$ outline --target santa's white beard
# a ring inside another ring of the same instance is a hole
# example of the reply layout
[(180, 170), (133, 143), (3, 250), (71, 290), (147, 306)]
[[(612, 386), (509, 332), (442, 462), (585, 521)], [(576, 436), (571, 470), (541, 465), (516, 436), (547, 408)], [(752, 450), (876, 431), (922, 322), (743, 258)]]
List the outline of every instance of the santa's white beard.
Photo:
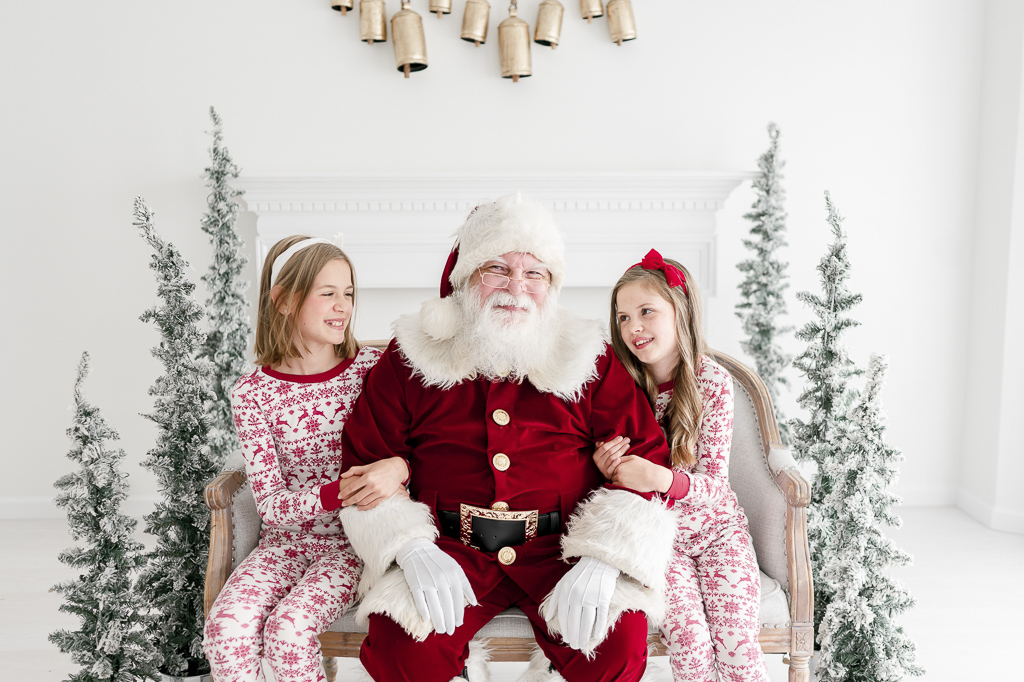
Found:
[[(452, 340), (457, 346), (457, 356), (471, 359), (472, 365), (478, 374), (491, 379), (514, 376), (521, 380), (529, 375), (531, 370), (540, 367), (546, 363), (554, 347), (554, 340), (557, 335), (557, 294), (553, 289), (549, 291), (542, 305), (536, 304), (533, 299), (523, 293), (517, 297), (506, 291), (495, 292), (481, 305), (477, 288), (454, 293), (460, 315), (459, 331)], [(523, 307), (524, 312), (509, 312), (497, 306)]]

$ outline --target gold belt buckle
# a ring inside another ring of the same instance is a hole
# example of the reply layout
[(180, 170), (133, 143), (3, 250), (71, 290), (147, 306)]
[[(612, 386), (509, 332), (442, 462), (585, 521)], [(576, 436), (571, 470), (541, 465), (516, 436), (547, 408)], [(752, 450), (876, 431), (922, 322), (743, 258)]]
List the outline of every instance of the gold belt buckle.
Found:
[(460, 504), (460, 542), (475, 549), (480, 549), (471, 544), (472, 528), (472, 517), (511, 521), (525, 521), (525, 542), (537, 537), (539, 510), (521, 511), (501, 511), (464, 504)]

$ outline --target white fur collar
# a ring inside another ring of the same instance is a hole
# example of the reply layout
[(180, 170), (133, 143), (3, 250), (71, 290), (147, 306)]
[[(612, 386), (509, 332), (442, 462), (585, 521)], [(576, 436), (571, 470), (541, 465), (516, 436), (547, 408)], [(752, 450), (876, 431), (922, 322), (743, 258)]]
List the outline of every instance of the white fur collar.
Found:
[[(526, 379), (538, 390), (572, 402), (579, 399), (586, 384), (596, 377), (595, 361), (605, 351), (606, 341), (602, 325), (597, 321), (580, 318), (560, 307), (554, 319), (558, 327), (553, 346), (545, 363), (529, 372)], [(425, 385), (449, 388), (463, 381), (474, 379), (477, 373), (467, 358), (456, 357), (450, 339), (454, 331), (450, 327), (443, 332), (438, 331), (437, 317), (441, 314), (445, 317), (452, 311), (447, 310), (450, 299), (436, 300), (426, 302), (419, 313), (403, 315), (395, 322), (393, 327), (401, 352), (416, 375), (421, 377)]]

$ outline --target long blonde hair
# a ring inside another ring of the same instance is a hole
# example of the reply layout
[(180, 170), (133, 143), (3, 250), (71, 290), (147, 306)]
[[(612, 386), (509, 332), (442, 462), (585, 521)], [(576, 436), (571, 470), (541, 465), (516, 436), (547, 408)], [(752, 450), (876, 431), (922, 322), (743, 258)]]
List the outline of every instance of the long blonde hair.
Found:
[[(356, 276), (354, 267), (348, 256), (336, 245), (319, 243), (299, 250), (282, 267), (275, 284), (271, 283), (273, 265), (276, 257), (293, 245), (310, 237), (302, 235), (293, 235), (280, 240), (272, 246), (265, 260), (261, 274), (255, 341), (256, 364), (262, 366), (277, 366), (288, 357), (301, 357), (301, 352), (295, 341), (298, 315), (310, 292), (318, 274), (331, 260), (340, 259), (349, 264), (353, 285), (353, 313), (355, 309)], [(346, 329), (343, 343), (334, 345), (337, 358), (353, 358), (361, 346), (354, 336), (353, 322), (350, 318)], [(282, 288), (276, 297), (272, 293), (275, 285)], [(302, 350), (309, 351), (298, 334)], [(282, 314), (283, 310), (288, 310), (288, 314)]]
[(619, 279), (611, 293), (610, 330), (614, 352), (647, 396), (653, 410), (658, 392), (658, 386), (651, 372), (629, 349), (622, 337), (618, 322), (616, 302), (618, 293), (623, 286), (638, 282), (650, 292), (660, 296), (674, 306), (676, 327), (676, 343), (680, 359), (673, 377), (673, 395), (666, 409), (667, 433), (673, 467), (689, 468), (696, 463), (696, 445), (703, 409), (701, 394), (697, 379), (698, 363), (707, 350), (702, 330), (702, 313), (701, 300), (694, 279), (686, 269), (676, 261), (665, 258), (664, 262), (677, 268), (684, 274), (686, 291), (683, 286), (670, 287), (662, 270), (649, 270), (637, 265), (626, 271)]

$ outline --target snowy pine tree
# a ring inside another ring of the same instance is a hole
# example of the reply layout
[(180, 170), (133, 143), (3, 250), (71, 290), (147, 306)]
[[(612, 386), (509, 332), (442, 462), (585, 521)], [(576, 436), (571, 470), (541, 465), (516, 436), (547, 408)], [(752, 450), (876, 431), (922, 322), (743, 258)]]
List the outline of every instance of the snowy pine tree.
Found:
[(815, 317), (796, 333), (797, 338), (808, 343), (807, 349), (795, 360), (794, 365), (806, 378), (806, 386), (797, 403), (810, 414), (809, 421), (791, 420), (792, 441), (791, 446), (795, 458), (800, 461), (814, 461), (819, 475), (812, 489), (811, 505), (818, 506), (828, 492), (828, 479), (821, 476), (824, 463), (834, 457), (835, 421), (844, 417), (851, 397), (847, 386), (848, 378), (858, 373), (840, 339), (844, 331), (861, 323), (845, 315), (863, 299), (860, 294), (852, 294), (847, 287), (850, 265), (846, 249), (846, 236), (842, 229), (842, 221), (826, 191), (825, 196), (829, 223), (835, 239), (817, 267), (823, 291), (821, 296), (806, 292), (798, 292), (796, 298), (810, 307)]
[(61, 562), (81, 572), (78, 577), (52, 588), (66, 598), (59, 610), (79, 616), (81, 628), (75, 631), (60, 630), (48, 637), (62, 652), (72, 654), (73, 661), (83, 668), (68, 678), (72, 682), (133, 682), (146, 679), (157, 679), (158, 654), (142, 629), (145, 605), (132, 588), (132, 574), (144, 564), (143, 545), (134, 539), (135, 520), (121, 513), (121, 506), (128, 494), (127, 476), (118, 468), (125, 455), (124, 450), (108, 450), (105, 443), (120, 438), (83, 395), (83, 383), (89, 369), (89, 355), (84, 352), (78, 368), (74, 391), (74, 424), (67, 432), (74, 445), (67, 456), (79, 466), (78, 470), (60, 478), (54, 485), (62, 491), (56, 498), (56, 505), (65, 509), (72, 537), (83, 544), (74, 546), (58, 555)]
[(824, 611), (818, 637), (822, 652), (816, 671), (819, 682), (895, 682), (909, 675), (921, 675), (925, 671), (915, 662), (916, 647), (893, 618), (916, 603), (904, 587), (886, 573), (890, 567), (910, 564), (911, 558), (882, 533), (881, 526), (900, 527), (901, 521), (893, 509), (901, 500), (890, 491), (898, 474), (897, 463), (903, 460), (902, 453), (885, 443), (885, 425), (879, 398), (887, 365), (885, 357), (871, 356), (865, 390), (840, 425), (834, 457), (825, 462), (822, 474), (832, 485), (822, 504), (822, 515), (827, 517), (830, 531), (822, 538), (821, 567), (814, 588), (824, 587), (832, 596)]
[(162, 338), (151, 353), (162, 362), (165, 372), (148, 391), (156, 398), (153, 414), (144, 415), (158, 426), (158, 441), (142, 464), (154, 472), (163, 498), (146, 518), (146, 532), (156, 536), (157, 543), (140, 578), (140, 586), (152, 611), (149, 630), (162, 657), (161, 670), (172, 675), (195, 674), (207, 668), (202, 652), (204, 579), (209, 541), (209, 511), (203, 502), (204, 486), (218, 471), (209, 454), (205, 406), (213, 397), (208, 387), (211, 370), (207, 363), (194, 359), (205, 338), (197, 325), (204, 315), (202, 307), (191, 298), (196, 285), (186, 280), (182, 271), (188, 266), (174, 246), (162, 240), (153, 227), (152, 213), (141, 198), (135, 200), (135, 223), (154, 250), (150, 266), (157, 275), (159, 295), (164, 305), (146, 310), (140, 318), (143, 322), (154, 321)]
[(234, 228), (240, 205), (234, 200), (243, 193), (229, 186), (229, 181), (238, 178), (239, 170), (232, 160), (228, 149), (222, 145), (221, 119), (212, 106), (210, 112), (213, 125), (210, 167), (205, 169), (206, 184), (211, 190), (208, 200), (208, 211), (203, 217), (202, 228), (209, 236), (215, 252), (208, 273), (202, 277), (209, 294), (205, 304), (210, 328), (199, 356), (211, 362), (213, 369), (211, 384), (214, 398), (206, 407), (210, 426), (209, 440), (212, 459), (219, 468), (231, 452), (239, 446), (230, 407), (230, 392), (235, 382), (248, 369), (247, 346), (251, 328), (247, 310), (249, 303), (245, 296), (248, 282), (242, 275), (247, 263), (242, 241)]
[(814, 462), (816, 472), (811, 491), (811, 502), (808, 512), (808, 538), (815, 588), (815, 615), (816, 627), (831, 597), (830, 591), (820, 580), (820, 571), (823, 564), (822, 545), (823, 534), (829, 531), (830, 522), (822, 502), (831, 491), (832, 482), (828, 474), (828, 464), (838, 457), (838, 428), (850, 405), (853, 395), (847, 385), (849, 377), (859, 373), (853, 366), (846, 349), (840, 341), (843, 331), (860, 324), (846, 315), (862, 298), (860, 294), (852, 294), (847, 287), (850, 265), (846, 250), (846, 237), (842, 230), (842, 221), (826, 191), (825, 196), (829, 222), (835, 239), (817, 267), (824, 293), (820, 296), (800, 291), (796, 298), (809, 306), (816, 317), (797, 332), (797, 337), (808, 343), (808, 348), (793, 362), (806, 378), (806, 386), (797, 403), (810, 414), (808, 422), (796, 418), (790, 422), (791, 449), (797, 460)]
[(753, 358), (757, 372), (764, 381), (774, 404), (783, 442), (789, 442), (789, 428), (779, 408), (779, 386), (788, 386), (788, 379), (781, 374), (791, 364), (792, 356), (783, 353), (777, 340), (794, 328), (780, 325), (777, 320), (787, 312), (783, 292), (788, 287), (786, 272), (788, 265), (777, 258), (777, 251), (788, 244), (784, 240), (786, 214), (783, 209), (785, 193), (781, 183), (783, 163), (778, 157), (779, 130), (772, 122), (768, 127), (770, 147), (758, 160), (760, 174), (755, 180), (756, 199), (751, 211), (743, 216), (753, 223), (750, 230), (751, 238), (743, 240), (744, 245), (753, 252), (753, 257), (738, 264), (736, 268), (746, 276), (740, 284), (741, 302), (736, 305), (736, 314), (742, 321), (747, 340), (741, 341), (741, 348)]

